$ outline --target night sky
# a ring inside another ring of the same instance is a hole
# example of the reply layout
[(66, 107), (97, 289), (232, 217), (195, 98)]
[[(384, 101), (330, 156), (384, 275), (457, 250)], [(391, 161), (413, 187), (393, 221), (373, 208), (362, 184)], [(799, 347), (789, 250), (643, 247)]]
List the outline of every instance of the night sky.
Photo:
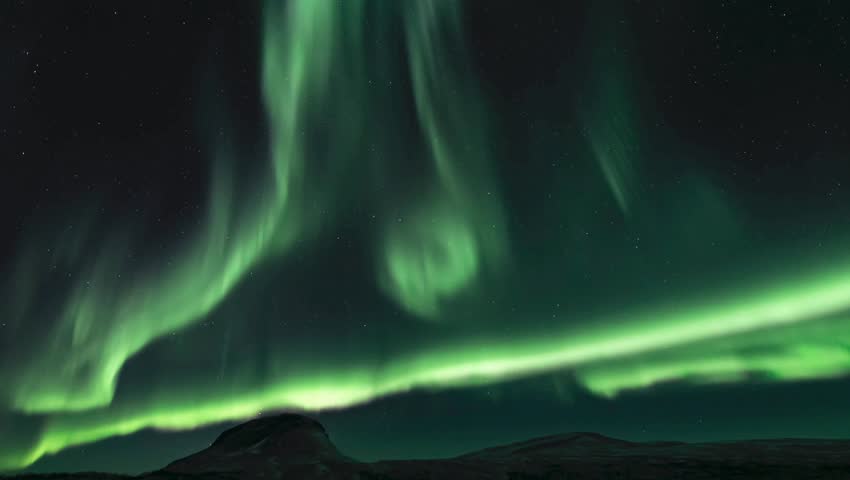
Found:
[(142, 472), (207, 446), (224, 429), (250, 417), (298, 410), (319, 418), (343, 453), (362, 460), (443, 456), (547, 434), (587, 430), (631, 440), (715, 440), (766, 437), (850, 437), (850, 3), (837, 1), (637, 1), (558, 2), (385, 0), (38, 2), (3, 0), (0, 7), (0, 153), (3, 162), (0, 309), (0, 470)]

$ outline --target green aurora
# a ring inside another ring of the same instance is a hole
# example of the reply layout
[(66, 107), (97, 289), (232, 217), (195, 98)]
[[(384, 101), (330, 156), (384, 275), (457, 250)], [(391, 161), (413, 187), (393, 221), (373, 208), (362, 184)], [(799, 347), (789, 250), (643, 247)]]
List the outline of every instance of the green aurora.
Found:
[[(22, 255), (7, 315), (12, 324), (25, 324), (31, 315), (56, 315), (16, 370), (0, 369), (5, 382), (0, 399), (15, 414), (39, 419), (33, 436), (0, 440), (0, 470), (19, 469), (61, 449), (149, 428), (180, 430), (285, 409), (312, 411), (342, 408), (417, 389), (441, 389), (484, 384), (568, 369), (585, 390), (606, 397), (663, 383), (776, 382), (839, 377), (850, 373), (850, 260), (839, 238), (811, 254), (807, 245), (780, 246), (790, 252), (782, 262), (752, 260), (693, 289), (687, 284), (641, 301), (619, 294), (613, 279), (596, 302), (570, 278), (581, 267), (582, 243), (558, 234), (548, 235), (536, 251), (508, 225), (508, 200), (496, 166), (499, 132), (485, 91), (476, 80), (464, 42), (461, 2), (420, 1), (377, 5), (373, 2), (303, 0), (265, 6), (262, 42), (262, 89), (270, 138), (268, 171), (245, 183), (231, 173), (241, 160), (221, 147), (210, 186), (207, 214), (194, 236), (138, 272), (123, 263), (132, 231), (103, 235), (94, 255), (85, 255), (91, 234), (63, 240), (54, 258)], [(248, 353), (219, 353), (220, 340), (183, 355), (232, 356), (214, 379), (153, 378), (140, 388), (142, 394), (121, 396), (121, 376), (134, 357), (162, 350), (171, 336), (234, 313), (227, 301), (255, 285), (272, 289), (278, 276), (263, 273), (279, 268), (285, 277), (294, 251), (302, 255), (348, 215), (339, 204), (362, 201), (375, 216), (369, 228), (371, 275), (368, 282), (396, 312), (389, 327), (411, 333), (383, 355), (372, 354), (369, 338), (323, 362), (284, 338), (271, 339), (263, 371), (256, 371)], [(742, 207), (699, 170), (683, 167), (686, 185), (672, 185), (657, 196), (685, 209), (661, 228), (652, 212), (656, 202), (640, 188), (664, 139), (647, 142), (636, 86), (621, 72), (634, 71), (619, 54), (599, 53), (590, 61), (589, 92), (576, 113), (585, 133), (585, 154), (596, 162), (599, 178), (550, 178), (560, 186), (549, 216), (577, 219), (588, 206), (570, 196), (577, 193), (614, 206), (629, 229), (629, 241), (597, 244), (597, 255), (651, 284), (666, 276), (662, 259), (689, 257), (717, 242), (729, 245), (726, 254), (759, 248), (747, 239), (756, 236), (741, 225)], [(78, 264), (77, 276), (56, 311), (43, 312), (33, 303), (50, 263)], [(680, 246), (673, 252), (635, 251), (641, 232), (653, 232)], [(375, 53), (374, 44), (396, 44), (408, 62), (399, 64), (397, 52)], [(716, 259), (708, 253), (688, 266), (706, 270)], [(613, 228), (607, 218), (593, 233), (603, 236)], [(543, 277), (546, 270), (546, 287), (530, 286), (528, 279)], [(387, 178), (399, 178), (386, 193)], [(371, 88), (379, 80), (386, 83), (384, 90)], [(691, 235), (689, 225), (708, 233)], [(551, 314), (548, 304), (566, 312)]]

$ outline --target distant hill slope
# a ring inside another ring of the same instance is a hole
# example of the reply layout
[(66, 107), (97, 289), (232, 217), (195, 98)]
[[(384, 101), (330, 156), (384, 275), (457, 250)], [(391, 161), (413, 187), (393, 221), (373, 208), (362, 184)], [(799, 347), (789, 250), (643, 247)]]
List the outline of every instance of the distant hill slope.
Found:
[(331, 442), (322, 426), (314, 420), (301, 415), (285, 414), (252, 420), (223, 432), (211, 446), (197, 453), (173, 462), (161, 470), (134, 477), (94, 473), (10, 476), (15, 479), (96, 479), (100, 480), (123, 479), (153, 480), (184, 479), (355, 479), (363, 480), (488, 479), (522, 480), (539, 479), (760, 479), (823, 479), (850, 480), (850, 440), (809, 440), (785, 439), (714, 443), (653, 442), (649, 443), (629, 442), (587, 432), (556, 435), (490, 448), (448, 459), (391, 461), (364, 463), (343, 456)]

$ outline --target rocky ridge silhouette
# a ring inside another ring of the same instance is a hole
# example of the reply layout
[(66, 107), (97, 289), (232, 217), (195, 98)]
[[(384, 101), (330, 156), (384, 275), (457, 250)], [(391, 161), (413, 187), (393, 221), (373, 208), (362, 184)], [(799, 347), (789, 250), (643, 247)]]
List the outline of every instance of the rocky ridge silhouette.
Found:
[(690, 479), (850, 479), (850, 440), (819, 440), (787, 439), (708, 443), (658, 442), (632, 442), (611, 438), (593, 432), (582, 432), (554, 435), (486, 449), (446, 459), (381, 461), (372, 463), (360, 462), (339, 453), (321, 424), (311, 418), (294, 414), (284, 414), (251, 420), (225, 431), (206, 449), (171, 463), (160, 470), (136, 476), (88, 473), (12, 476), (16, 479), (95, 479), (104, 480), (127, 479), (149, 480), (182, 479), (350, 479), (354, 480), (489, 479), (521, 480), (542, 479), (633, 479), (685, 478)]

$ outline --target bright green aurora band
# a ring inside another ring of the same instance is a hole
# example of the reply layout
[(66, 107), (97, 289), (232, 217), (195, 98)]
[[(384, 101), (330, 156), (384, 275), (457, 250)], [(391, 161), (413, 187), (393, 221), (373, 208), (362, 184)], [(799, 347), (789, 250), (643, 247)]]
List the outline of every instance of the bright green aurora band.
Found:
[[(470, 315), (464, 306), (485, 301), (489, 279), (500, 278), (510, 286), (515, 262), (509, 262), (509, 230), (492, 160), (494, 136), (485, 101), (463, 54), (460, 2), (416, 1), (380, 10), (366, 1), (305, 0), (266, 5), (262, 63), (263, 92), (270, 125), (271, 173), (244, 195), (222, 167), (212, 181), (207, 221), (192, 240), (156, 267), (132, 275), (125, 269), (121, 236), (101, 247), (70, 292), (28, 362), (9, 372), (2, 399), (13, 411), (42, 420), (41, 428), (29, 444), (1, 445), (0, 470), (21, 468), (64, 448), (149, 428), (186, 429), (216, 422), (246, 418), (268, 409), (316, 410), (345, 407), (417, 388), (444, 388), (492, 382), (568, 368), (585, 388), (603, 397), (672, 380), (696, 382), (779, 381), (833, 377), (850, 373), (850, 322), (850, 257), (835, 255), (828, 265), (814, 263), (725, 289), (626, 309), (588, 310), (587, 321), (548, 322), (545, 328), (515, 329), (511, 335), (448, 335), (396, 354), (389, 360), (360, 359), (324, 365), (307, 363), (296, 371), (271, 367), (260, 381), (240, 383), (239, 378), (197, 387), (197, 392), (157, 389), (132, 401), (117, 401), (121, 372), (130, 359), (174, 332), (200, 324), (222, 304), (254, 269), (285, 260), (289, 251), (319, 234), (332, 217), (315, 215), (316, 209), (333, 209), (335, 187), (352, 168), (388, 172), (399, 159), (418, 165), (417, 184), (374, 208), (386, 212), (375, 226), (374, 285), (404, 313), (397, 321), (425, 320), (430, 328), (447, 328)], [(614, 202), (630, 218), (641, 214), (636, 175), (648, 152), (638, 147), (638, 110), (612, 56), (600, 63), (591, 101), (580, 107), (591, 153), (597, 161)], [(371, 125), (370, 112), (385, 108), (392, 116), (399, 100), (410, 98), (417, 128), (397, 142), (377, 139), (365, 149), (362, 139), (392, 135), (393, 124)], [(393, 88), (408, 89), (389, 100), (374, 92), (367, 66), (378, 65), (398, 80)], [(409, 63), (399, 67), (391, 57), (370, 61), (376, 38), (397, 40)], [(16, 298), (30, 298), (33, 280), (19, 284)], [(384, 24), (402, 25), (402, 37), (373, 26)], [(22, 271), (42, 268), (33, 257), (23, 257)], [(564, 287), (556, 301), (569, 306), (573, 292)], [(570, 269), (561, 259), (553, 259), (547, 269)], [(717, 198), (709, 187), (698, 187), (704, 198)], [(366, 181), (359, 188), (374, 192), (378, 183)], [(13, 314), (24, 317), (30, 309), (17, 305)], [(531, 322), (543, 313), (519, 312)], [(286, 346), (279, 346), (280, 364), (286, 363)], [(232, 162), (222, 153), (220, 163)]]

